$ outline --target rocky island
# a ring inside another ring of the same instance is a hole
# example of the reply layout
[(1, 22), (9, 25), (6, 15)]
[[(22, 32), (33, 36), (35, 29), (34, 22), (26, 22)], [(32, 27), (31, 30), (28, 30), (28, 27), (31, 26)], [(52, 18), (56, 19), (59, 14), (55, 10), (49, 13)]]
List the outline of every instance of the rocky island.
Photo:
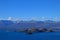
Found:
[[(24, 30), (25, 29), (23, 29), (18, 32), (22, 32), (27, 34), (31, 34), (37, 32), (55, 32), (51, 29), (41, 28), (28, 28)], [(17, 32), (17, 31), (16, 30), (16, 32)]]

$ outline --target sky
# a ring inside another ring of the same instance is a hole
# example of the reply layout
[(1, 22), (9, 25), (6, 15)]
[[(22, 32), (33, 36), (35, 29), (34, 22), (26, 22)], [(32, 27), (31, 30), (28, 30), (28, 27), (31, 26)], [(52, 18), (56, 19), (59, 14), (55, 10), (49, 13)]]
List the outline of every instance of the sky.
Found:
[(27, 19), (34, 18), (38, 18), (38, 19), (42, 17), (43, 18), (48, 18), (46, 19), (53, 18), (60, 18), (60, 0), (0, 0), (0, 18), (6, 18), (10, 17), (19, 18)]

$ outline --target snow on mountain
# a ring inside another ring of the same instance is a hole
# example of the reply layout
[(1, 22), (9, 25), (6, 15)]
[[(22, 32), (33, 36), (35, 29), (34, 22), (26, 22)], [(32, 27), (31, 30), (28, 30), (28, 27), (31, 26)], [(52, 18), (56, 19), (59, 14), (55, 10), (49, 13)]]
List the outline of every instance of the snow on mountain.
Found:
[(36, 21), (35, 19), (33, 20), (25, 21), (18, 19), (10, 17), (9, 16), (8, 20), (0, 20), (0, 29), (18, 29), (31, 27), (40, 27), (49, 28), (56, 27), (60, 27), (60, 21), (54, 21), (50, 20), (40, 21)]

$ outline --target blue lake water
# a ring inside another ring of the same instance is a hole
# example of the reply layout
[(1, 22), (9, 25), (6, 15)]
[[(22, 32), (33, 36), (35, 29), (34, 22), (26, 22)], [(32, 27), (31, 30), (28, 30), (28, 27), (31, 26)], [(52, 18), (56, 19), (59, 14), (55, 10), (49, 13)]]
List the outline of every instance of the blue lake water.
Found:
[(18, 32), (0, 32), (0, 40), (60, 40), (60, 32), (48, 32), (38, 33), (34, 33), (31, 35)]

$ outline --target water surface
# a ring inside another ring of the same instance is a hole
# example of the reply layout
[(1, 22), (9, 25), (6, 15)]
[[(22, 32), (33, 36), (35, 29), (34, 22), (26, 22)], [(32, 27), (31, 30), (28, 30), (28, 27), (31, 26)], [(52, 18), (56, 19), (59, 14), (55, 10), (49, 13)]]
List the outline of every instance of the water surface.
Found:
[(60, 40), (60, 32), (46, 32), (38, 33), (34, 33), (31, 35), (19, 32), (7, 32), (3, 31), (2, 33), (0, 30), (0, 40)]

